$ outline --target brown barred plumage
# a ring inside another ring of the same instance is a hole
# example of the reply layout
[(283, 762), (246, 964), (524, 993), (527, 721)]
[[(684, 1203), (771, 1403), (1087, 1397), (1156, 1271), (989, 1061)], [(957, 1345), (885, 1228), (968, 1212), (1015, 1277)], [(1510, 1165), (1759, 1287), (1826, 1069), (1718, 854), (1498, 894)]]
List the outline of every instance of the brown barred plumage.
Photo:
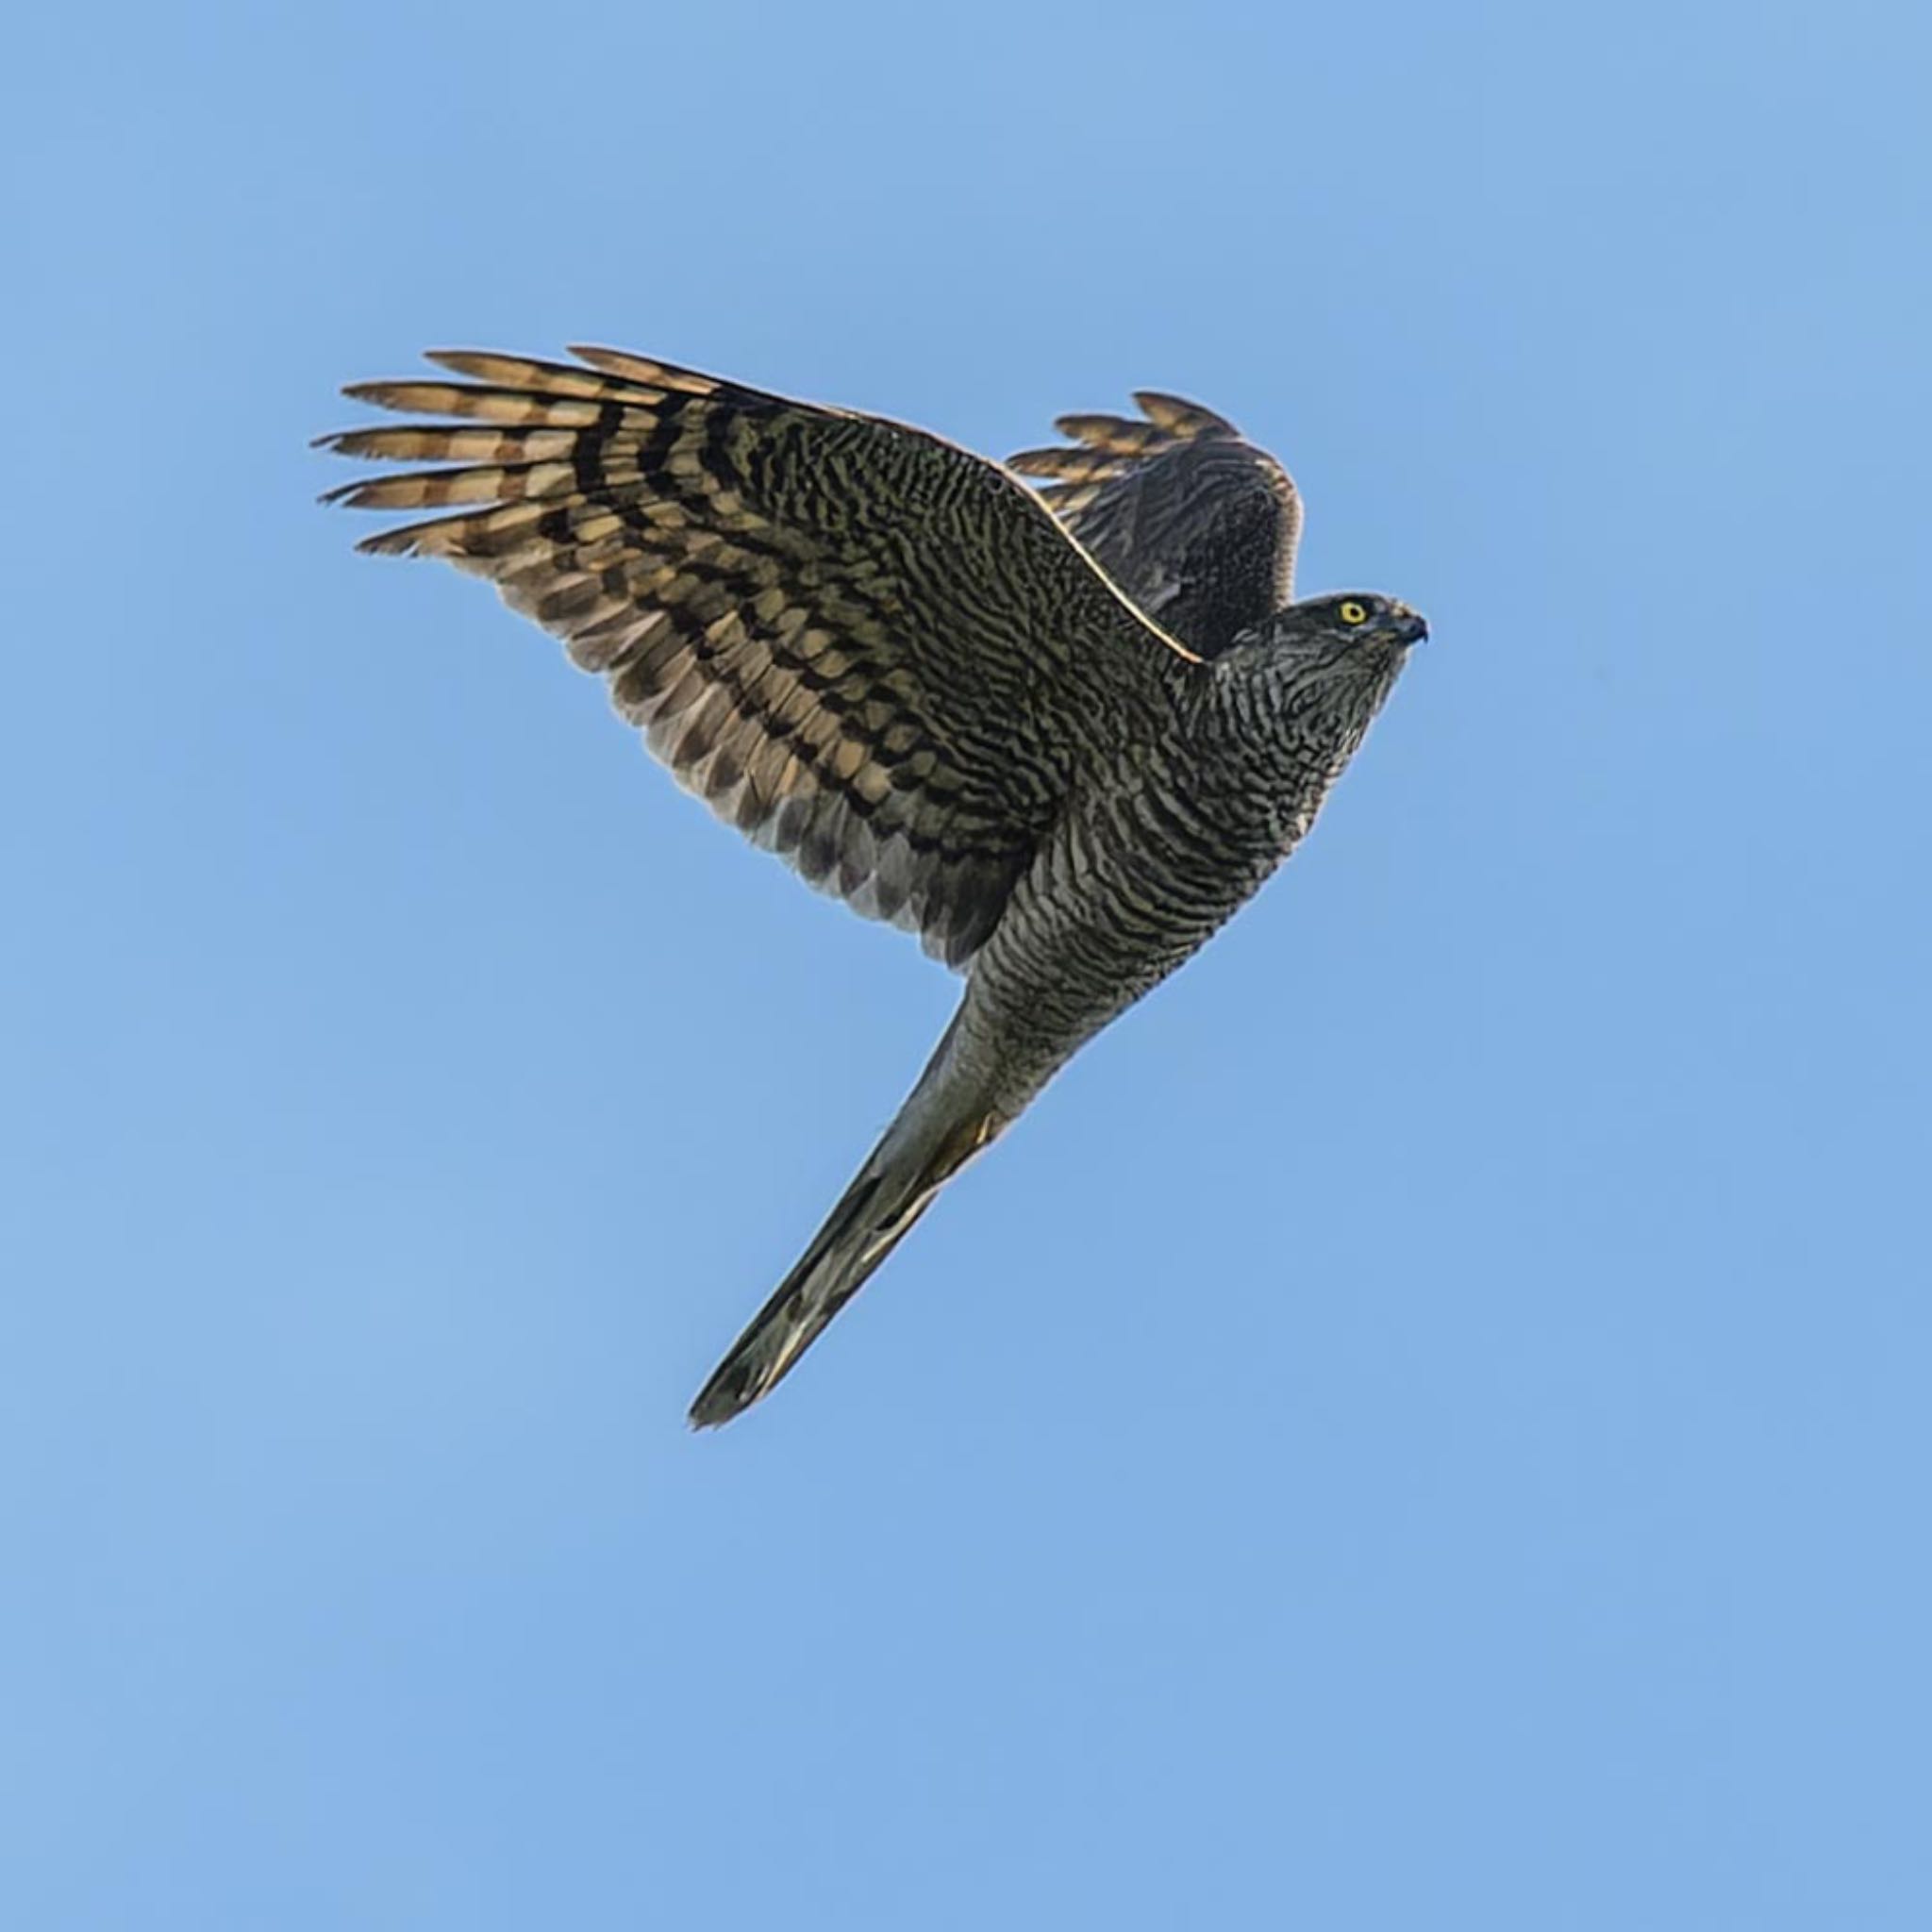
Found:
[(346, 393), (387, 409), (457, 420), (352, 429), (321, 440), (341, 456), (434, 465), (345, 485), (329, 496), (358, 508), (442, 512), (364, 540), (366, 551), (440, 557), (493, 581), (510, 604), (558, 634), (675, 774), (723, 817), (860, 910), (907, 925), (969, 978), (960, 1007), (920, 1082), (823, 1231), (697, 1398), (695, 1422), (724, 1422), (770, 1390), (963, 1164), (992, 1141), (1083, 1041), (1192, 952), (1292, 848), (1368, 724), (1422, 625), (1403, 605), (1365, 594), (1278, 608), (1291, 572), (1300, 504), (1283, 471), (1208, 410), (1152, 392), (1138, 397), (1146, 420), (1062, 418), (1082, 447), (1018, 458), (1079, 542), (1007, 471), (922, 432), (869, 416), (814, 407), (618, 351), (576, 349), (582, 366), (469, 351), (430, 358), (459, 379), (357, 383)]
[[(1177, 652), (1063, 542), (999, 470), (891, 424), (807, 407), (613, 351), (577, 350), (600, 373), (499, 356), (446, 351), (430, 358), (474, 383), (358, 383), (346, 392), (384, 408), (485, 419), (496, 428), (375, 427), (326, 439), (343, 456), (460, 463), (342, 486), (332, 499), (362, 508), (468, 508), (365, 540), (368, 552), (438, 556), (493, 580), (510, 605), (563, 637), (575, 663), (608, 677), (617, 706), (678, 777), (724, 818), (863, 911), (909, 926), (948, 964), (962, 965), (984, 938), (1064, 789), (1060, 724), (1035, 695), (1076, 699), (1080, 676), (1041, 679), (1042, 662), (1066, 654), (1065, 632), (1037, 633), (1012, 582), (1118, 654), (1116, 684), (1156, 686)], [(959, 568), (991, 541), (999, 571)]]

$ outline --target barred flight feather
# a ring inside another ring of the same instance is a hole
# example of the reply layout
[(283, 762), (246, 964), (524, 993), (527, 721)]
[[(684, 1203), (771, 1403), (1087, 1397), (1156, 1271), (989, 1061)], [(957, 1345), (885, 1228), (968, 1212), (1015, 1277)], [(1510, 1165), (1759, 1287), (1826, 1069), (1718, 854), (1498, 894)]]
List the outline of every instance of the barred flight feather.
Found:
[(1213, 658), (1291, 601), (1302, 515), (1296, 486), (1274, 458), (1246, 442), (1229, 421), (1199, 405), (1158, 391), (1140, 391), (1133, 396), (1145, 420), (1098, 413), (1063, 414), (1055, 424), (1074, 444), (1021, 451), (1007, 460), (1013, 472), (1042, 480), (1037, 494), (1140, 608), (1203, 658)]
[(455, 511), (382, 531), (359, 546), (375, 554), (436, 556), (493, 581), (508, 604), (561, 637), (575, 663), (608, 679), (616, 707), (677, 778), (726, 821), (860, 910), (911, 928), (946, 962), (963, 966), (984, 941), (1059, 806), (1096, 703), (1158, 708), (1189, 652), (1147, 621), (1002, 470), (924, 433), (846, 411), (819, 408), (623, 352), (585, 347), (581, 366), (482, 352), (437, 351), (428, 358), (460, 381), (362, 381), (344, 392), (381, 408), (458, 420), (348, 429), (322, 441), (348, 458), (426, 464), (341, 486), (327, 499), (359, 509)]

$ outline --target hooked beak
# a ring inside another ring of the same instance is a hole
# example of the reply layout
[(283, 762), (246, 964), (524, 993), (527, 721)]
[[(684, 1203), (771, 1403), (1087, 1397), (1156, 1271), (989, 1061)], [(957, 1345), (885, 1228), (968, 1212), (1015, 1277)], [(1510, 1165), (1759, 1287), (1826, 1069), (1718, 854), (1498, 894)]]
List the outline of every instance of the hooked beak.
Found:
[(1399, 607), (1393, 617), (1391, 627), (1396, 638), (1407, 647), (1428, 639), (1429, 632), (1427, 621), (1419, 613), (1406, 607)]

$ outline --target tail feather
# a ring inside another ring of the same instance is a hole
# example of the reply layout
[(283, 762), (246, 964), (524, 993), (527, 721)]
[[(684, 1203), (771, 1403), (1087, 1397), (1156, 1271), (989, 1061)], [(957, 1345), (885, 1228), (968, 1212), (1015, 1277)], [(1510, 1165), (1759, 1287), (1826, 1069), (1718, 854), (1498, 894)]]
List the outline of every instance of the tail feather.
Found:
[(908, 1232), (947, 1181), (991, 1141), (996, 1129), (992, 1116), (980, 1113), (950, 1126), (934, 1121), (938, 1108), (922, 1105), (923, 1082), (800, 1258), (708, 1380), (689, 1412), (693, 1427), (712, 1427), (727, 1422), (768, 1393)]

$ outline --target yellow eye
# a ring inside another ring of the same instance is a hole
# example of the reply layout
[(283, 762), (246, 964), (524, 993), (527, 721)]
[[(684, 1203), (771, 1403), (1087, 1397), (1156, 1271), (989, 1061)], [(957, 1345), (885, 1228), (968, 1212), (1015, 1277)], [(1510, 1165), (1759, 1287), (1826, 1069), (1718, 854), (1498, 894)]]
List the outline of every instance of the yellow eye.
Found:
[(1365, 607), (1360, 603), (1353, 600), (1343, 602), (1340, 608), (1340, 613), (1343, 622), (1350, 625), (1358, 625), (1365, 622), (1368, 614)]

